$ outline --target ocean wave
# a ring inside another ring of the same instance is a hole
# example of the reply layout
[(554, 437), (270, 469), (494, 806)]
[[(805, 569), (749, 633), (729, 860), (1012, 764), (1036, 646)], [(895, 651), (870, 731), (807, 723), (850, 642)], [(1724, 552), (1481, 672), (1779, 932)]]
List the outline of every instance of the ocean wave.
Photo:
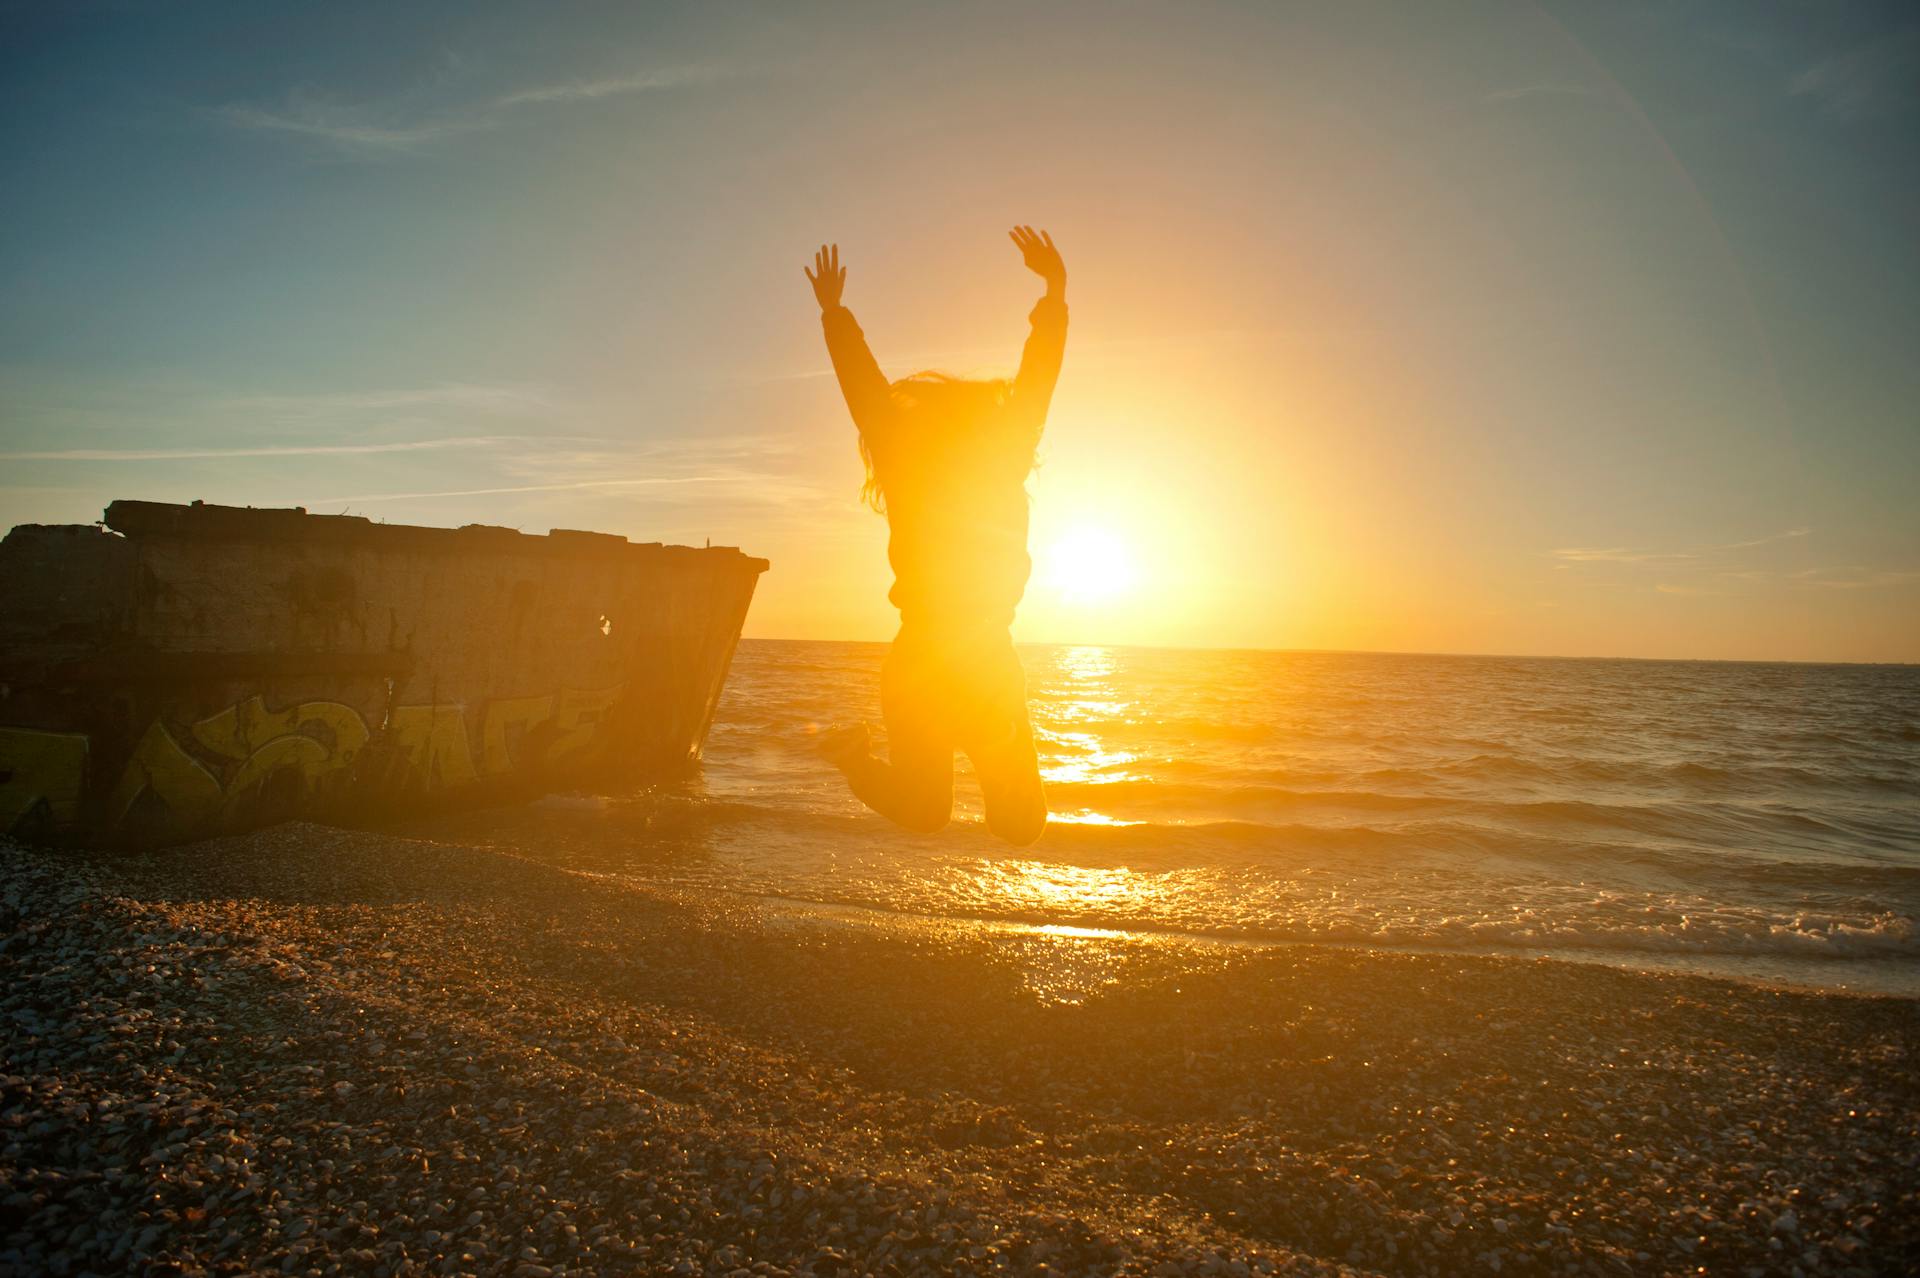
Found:
[[(1502, 873), (1534, 876), (1714, 883), (1718, 890), (1819, 890), (1844, 884), (1863, 892), (1916, 889), (1920, 867), (1903, 832), (1830, 832), (1818, 850), (1804, 837), (1783, 851), (1778, 826), (1765, 814), (1634, 813), (1576, 804), (1548, 822), (1538, 806), (1311, 792), (1234, 818), (1190, 819), (1168, 811), (1148, 811), (1142, 803), (1116, 802), (1107, 785), (1053, 785), (1048, 796), (1060, 819), (1050, 826), (1043, 845), (1050, 856), (1078, 864), (1153, 868), (1263, 868), (1282, 875), (1305, 865), (1368, 867), (1494, 866)], [(834, 786), (822, 784), (811, 790), (702, 793), (662, 788), (608, 803), (574, 804), (550, 800), (525, 822), (503, 815), (486, 820), (515, 825), (514, 838), (597, 842), (612, 847), (677, 838), (702, 846), (721, 839), (746, 848), (816, 845), (826, 854), (856, 845), (913, 860), (937, 844), (896, 830)], [(986, 840), (976, 799), (964, 795), (948, 837)]]
[(1912, 961), (1920, 957), (1920, 927), (1913, 916), (1890, 911), (1849, 915), (1775, 914), (1751, 910), (1625, 906), (1618, 913), (1522, 909), (1503, 915), (1395, 913), (1347, 914), (1304, 908), (1286, 918), (1239, 922), (1158, 916), (1104, 908), (1042, 908), (974, 899), (965, 909), (930, 911), (889, 896), (789, 888), (758, 895), (949, 920), (1005, 922), (1038, 927), (1071, 927), (1260, 944), (1324, 944), (1479, 953), (1509, 951), (1547, 954), (1585, 951), (1804, 961)]
[(962, 767), (956, 826), (933, 837), (902, 834), (862, 808), (809, 749), (809, 726), (877, 716), (877, 674), (885, 645), (765, 644), (742, 642), (709, 744), (704, 785), (593, 809), (549, 811), (513, 833), (552, 858), (711, 890), (794, 896), (908, 913), (1292, 941), (1506, 952), (1716, 956), (1816, 963), (1844, 959), (1920, 966), (1920, 807), (1920, 670), (1891, 668), (1022, 647), (1039, 751), (1057, 821), (1034, 850), (1009, 850), (984, 832), (975, 788)]
[(1437, 924), (1403, 923), (1378, 929), (1380, 935), (1414, 935), (1424, 938), (1421, 943), (1552, 950), (1605, 949), (1645, 952), (1827, 959), (1902, 958), (1920, 957), (1920, 935), (1913, 917), (1889, 912), (1868, 916), (1769, 915), (1755, 910), (1690, 910), (1673, 919), (1637, 920), (1631, 911), (1619, 918), (1519, 914), (1508, 918), (1451, 920)]
[(1749, 911), (1691, 911), (1669, 922), (1525, 912), (1509, 917), (1382, 915), (1378, 917), (1301, 917), (1264, 923), (1209, 923), (1200, 919), (1171, 919), (1110, 910), (1050, 910), (978, 904), (965, 911), (927, 911), (854, 892), (793, 890), (755, 891), (759, 896), (938, 919), (1178, 936), (1255, 944), (1335, 944), (1399, 950), (1444, 950), (1463, 954), (1597, 952), (1702, 958), (1789, 959), (1796, 961), (1913, 961), (1920, 958), (1920, 927), (1911, 915), (1886, 911), (1872, 915), (1766, 915)]
[(1129, 756), (1144, 759), (1152, 771), (1172, 779), (1198, 783), (1211, 781), (1252, 791), (1267, 787), (1311, 785), (1354, 792), (1440, 794), (1582, 789), (1623, 796), (1720, 798), (1804, 796), (1815, 803), (1853, 795), (1869, 801), (1910, 796), (1920, 785), (1920, 770), (1877, 765), (1867, 760), (1824, 760), (1816, 765), (1728, 759), (1722, 762), (1626, 759), (1596, 755), (1534, 757), (1485, 752), (1410, 765), (1328, 767), (1325, 758), (1292, 757), (1266, 762), (1256, 757), (1219, 758), (1189, 750), (1179, 754)]

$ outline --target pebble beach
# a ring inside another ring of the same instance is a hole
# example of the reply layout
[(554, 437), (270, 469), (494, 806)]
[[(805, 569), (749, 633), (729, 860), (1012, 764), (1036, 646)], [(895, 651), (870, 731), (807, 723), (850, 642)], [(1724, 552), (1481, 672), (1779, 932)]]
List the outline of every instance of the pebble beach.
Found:
[(705, 1274), (1895, 1274), (1920, 1262), (1920, 1003), (1535, 960), (1268, 946), (946, 922), (850, 921), (565, 869), (484, 846), (297, 824), (133, 858), (0, 845), (0, 1273)]

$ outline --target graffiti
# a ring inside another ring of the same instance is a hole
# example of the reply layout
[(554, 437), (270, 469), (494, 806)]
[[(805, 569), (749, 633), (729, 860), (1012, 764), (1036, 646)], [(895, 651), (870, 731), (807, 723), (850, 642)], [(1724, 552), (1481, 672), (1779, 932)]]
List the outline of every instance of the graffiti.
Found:
[(479, 777), (473, 761), (462, 708), (455, 706), (417, 706), (396, 708), (392, 713), (388, 727), (405, 786), (425, 792), (473, 784)]
[(582, 751), (593, 741), (606, 713), (617, 700), (622, 688), (616, 687), (594, 691), (565, 691), (561, 693), (551, 721), (559, 734), (545, 752), (547, 762), (559, 761)]
[(178, 744), (162, 723), (155, 721), (143, 733), (107, 802), (108, 826), (120, 826), (143, 798), (148, 800), (146, 806), (176, 817), (168, 823), (184, 826), (213, 814), (224, 795), (220, 781)]
[(512, 770), (512, 759), (532, 732), (552, 718), (555, 697), (545, 696), (493, 700), (488, 706), (482, 733), (482, 757), (484, 770), (493, 776)]
[[(379, 755), (381, 788), (416, 795), (463, 789), (490, 777), (543, 769), (575, 756), (593, 744), (625, 685), (489, 701), (479, 715), (478, 759), (465, 708), (457, 705), (395, 706), (376, 734), (352, 705), (310, 700), (274, 710), (257, 694), (193, 722), (182, 736), (157, 719), (139, 736), (104, 801), (102, 827), (110, 830), (151, 822), (168, 833), (238, 827), (268, 814), (290, 814), (338, 792), (354, 781), (363, 756)], [(35, 823), (55, 828), (78, 824), (86, 798), (91, 742), (87, 735), (0, 727), (0, 831), (17, 831)]]
[(349, 705), (326, 701), (304, 702), (279, 712), (269, 711), (259, 695), (193, 724), (192, 734), (202, 746), (239, 766), (225, 782), (222, 806), (231, 819), (253, 806), (271, 806), (274, 787), (280, 787), (279, 802), (287, 802), (289, 787), (301, 797), (324, 790), (329, 778), (348, 769), (369, 735), (360, 714)]
[(78, 820), (90, 740), (86, 735), (0, 727), (0, 832), (18, 829), (31, 825), (68, 825)]
[(319, 747), (319, 754), (302, 749), (303, 766), (320, 775), (347, 766), (369, 737), (363, 719), (353, 707), (332, 701), (303, 702), (279, 712), (268, 710), (262, 697), (258, 695), (193, 724), (193, 736), (204, 746), (227, 759), (253, 761), (276, 744), (296, 741)]

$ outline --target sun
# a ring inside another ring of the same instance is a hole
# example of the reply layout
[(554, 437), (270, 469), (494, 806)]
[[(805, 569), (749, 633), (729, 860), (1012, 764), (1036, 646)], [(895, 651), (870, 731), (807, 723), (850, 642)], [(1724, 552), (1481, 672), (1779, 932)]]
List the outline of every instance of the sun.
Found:
[(1052, 544), (1046, 555), (1046, 576), (1065, 600), (1078, 603), (1098, 603), (1112, 600), (1129, 592), (1137, 581), (1134, 559), (1126, 542), (1105, 529), (1084, 525), (1071, 530)]

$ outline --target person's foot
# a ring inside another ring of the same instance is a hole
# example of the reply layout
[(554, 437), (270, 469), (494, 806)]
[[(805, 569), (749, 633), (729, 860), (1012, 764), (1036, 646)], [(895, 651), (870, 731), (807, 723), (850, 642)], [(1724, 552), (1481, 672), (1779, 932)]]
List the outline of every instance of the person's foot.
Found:
[(835, 766), (843, 769), (855, 760), (871, 753), (871, 734), (867, 724), (862, 723), (828, 730), (820, 734), (814, 745), (816, 752)]

